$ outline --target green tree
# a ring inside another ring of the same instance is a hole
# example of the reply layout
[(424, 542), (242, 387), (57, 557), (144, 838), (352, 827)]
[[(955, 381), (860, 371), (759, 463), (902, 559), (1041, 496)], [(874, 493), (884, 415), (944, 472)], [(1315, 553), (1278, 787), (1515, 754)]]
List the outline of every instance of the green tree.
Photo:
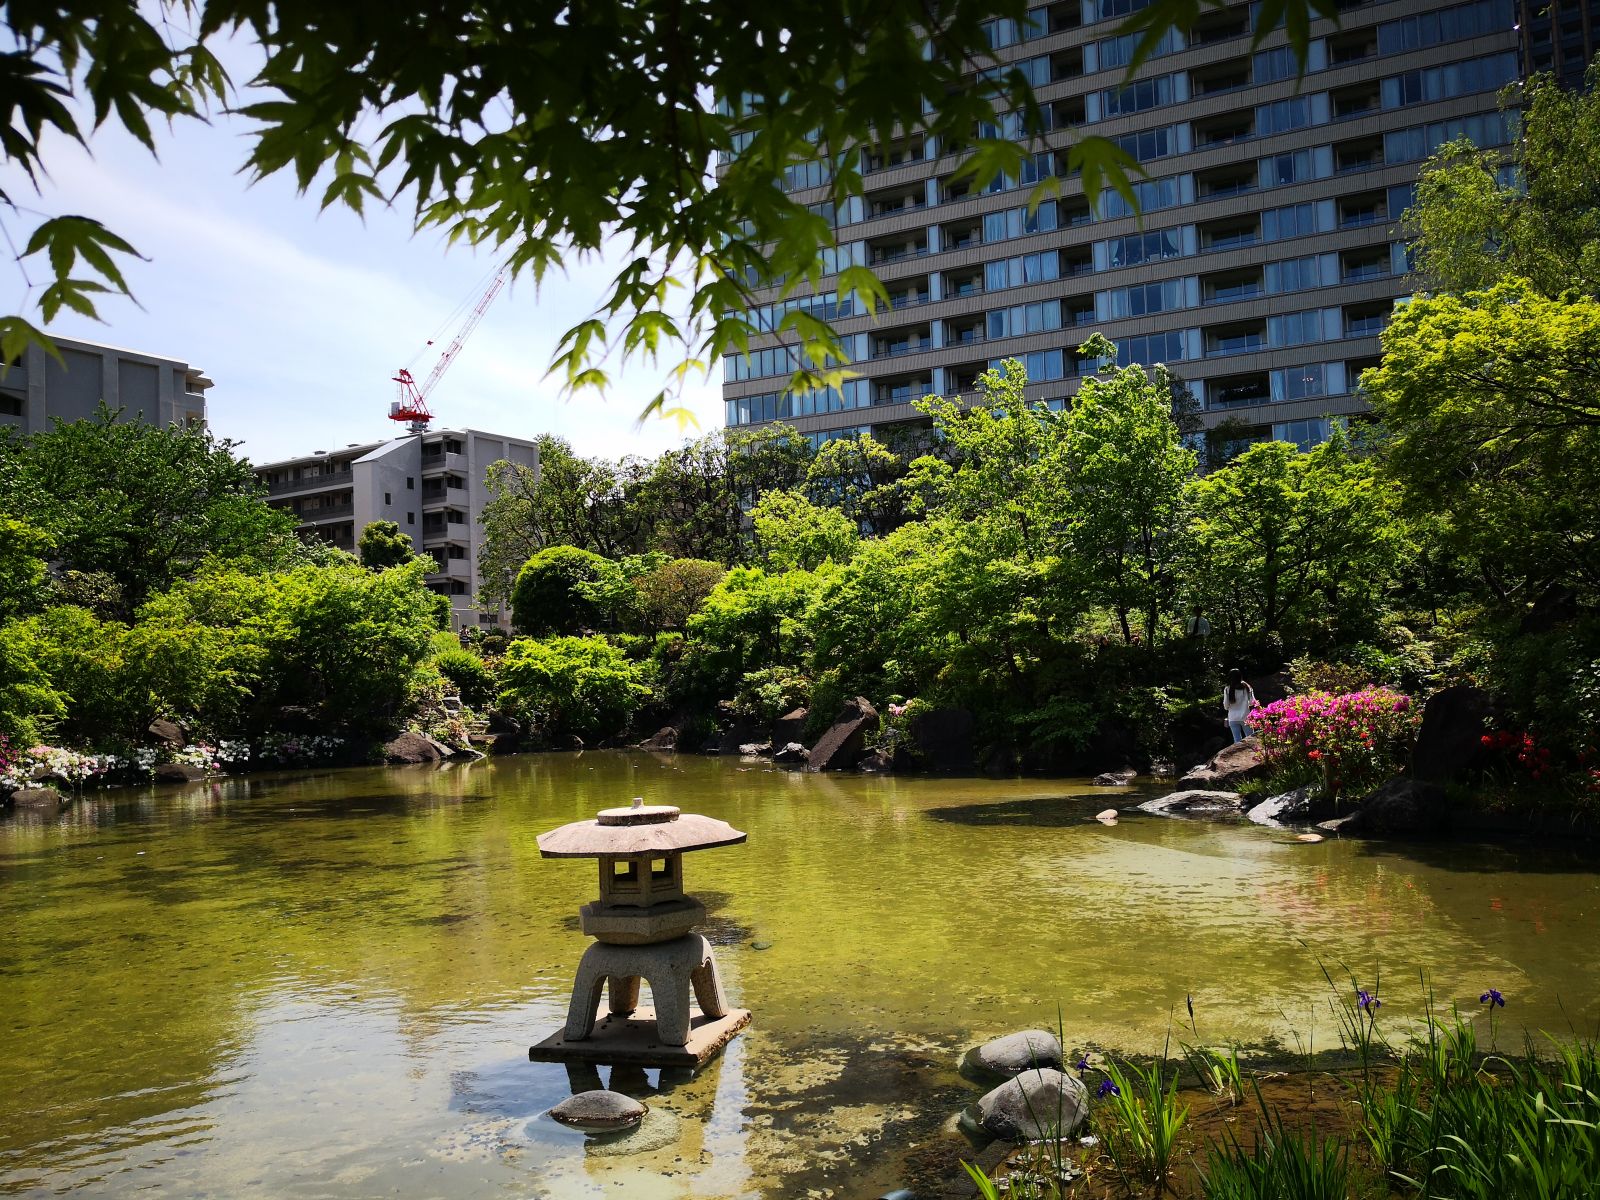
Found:
[(1600, 599), (1600, 391), (1600, 301), (1574, 293), (1551, 299), (1521, 280), (1479, 292), (1418, 298), (1399, 308), (1384, 334), (1382, 366), (1363, 373), (1362, 383), (1388, 435), (1383, 448), (1387, 475), (1408, 511), (1436, 520), (1439, 535), (1495, 602), (1521, 605), (1554, 588)]
[(519, 638), (510, 643), (500, 666), (501, 706), (514, 710), (543, 716), (545, 729), (550, 732), (571, 733), (586, 737), (604, 737), (625, 731), (632, 716), (651, 698), (649, 665), (633, 661), (603, 637), (559, 637), (546, 641)]
[(1504, 281), (1521, 278), (1544, 296), (1555, 297), (1572, 288), (1600, 298), (1600, 91), (1595, 88), (1598, 67), (1591, 65), (1588, 89), (1564, 89), (1549, 75), (1536, 75), (1506, 96), (1507, 118), (1517, 133), (1507, 150), (1480, 151), (1466, 138), (1445, 144), (1426, 162), (1419, 176), (1416, 199), (1404, 220), (1417, 233), (1413, 246), (1417, 276), (1429, 288), (1461, 294), (1482, 290)]
[(464, 649), (454, 648), (436, 654), (433, 663), (454, 689), (461, 701), (470, 708), (481, 708), (493, 702), (497, 691), (496, 675), (479, 656)]
[(682, 629), (726, 573), (726, 568), (718, 563), (695, 559), (673, 559), (632, 577), (631, 583), (636, 593), (639, 619), (644, 629), (652, 633)]
[(502, 460), (491, 465), (485, 479), (489, 495), (481, 516), (486, 541), (479, 560), (482, 590), (487, 599), (509, 600), (512, 583), (525, 562), (544, 547), (570, 545), (614, 559), (647, 550), (656, 517), (638, 495), (640, 484), (651, 468), (649, 461), (631, 457), (618, 461), (584, 458), (575, 454), (567, 442), (550, 434), (538, 437), (538, 467)]
[(1235, 648), (1264, 653), (1323, 649), (1337, 640), (1359, 640), (1378, 622), (1401, 542), (1392, 493), (1380, 484), (1373, 462), (1355, 457), (1343, 432), (1338, 429), (1328, 441), (1305, 453), (1286, 442), (1260, 443), (1228, 465), (1192, 482), (1190, 490), (1194, 514), (1190, 589)]
[(586, 630), (615, 628), (619, 622), (617, 595), (626, 589), (626, 579), (619, 565), (594, 553), (571, 546), (551, 546), (537, 552), (523, 565), (511, 594), (512, 623), (521, 632), (536, 635), (577, 633)]
[[(1061, 514), (1071, 552), (1083, 563), (1093, 599), (1114, 611), (1125, 643), (1134, 640), (1129, 613), (1142, 610), (1144, 644), (1154, 646), (1161, 614), (1176, 586), (1175, 571), (1185, 552), (1188, 520), (1184, 491), (1195, 470), (1196, 455), (1181, 444), (1172, 400), (1177, 384), (1159, 363), (1148, 370), (1140, 365), (1109, 369), (1084, 381), (1066, 414), (1062, 442), (1053, 461), (1070, 482), (1073, 506)], [(1085, 343), (1083, 352), (1115, 364), (1115, 346), (1098, 334)]]
[(208, 430), (175, 426), (161, 429), (138, 421), (120, 421), (103, 404), (94, 418), (67, 423), (18, 439), (0, 441), (0, 510), (34, 527), (53, 542), (52, 556), (67, 570), (107, 575), (120, 591), (124, 618), (146, 598), (193, 571), (210, 556), (274, 565), (305, 560), (292, 518), (263, 503), (263, 490), (246, 461), (233, 454), (234, 443), (217, 439)]
[(779, 572), (797, 569), (814, 571), (825, 562), (848, 563), (859, 542), (858, 527), (838, 509), (818, 506), (796, 491), (775, 490), (766, 493), (750, 511), (757, 546), (771, 570)]
[(777, 666), (793, 666), (807, 660), (812, 639), (805, 617), (824, 573), (796, 570), (770, 573), (755, 567), (735, 567), (726, 574), (686, 624), (687, 647), (679, 676), (683, 690), (703, 703), (731, 697), (745, 676)]
[(33, 611), (43, 603), (45, 592), (46, 564), (45, 557), (51, 546), (50, 538), (28, 524), (0, 515), (0, 621)]
[(420, 558), (384, 571), (368, 571), (351, 560), (332, 566), (304, 566), (278, 573), (242, 571), (220, 564), (176, 585), (141, 608), (135, 632), (180, 636), (211, 633), (214, 668), (226, 687), (199, 705), (180, 693), (163, 697), (164, 706), (215, 728), (251, 732), (273, 727), (284, 708), (305, 709), (328, 729), (354, 737), (380, 736), (396, 729), (408, 711), (419, 668), (430, 656), (433, 635), (448, 623), (448, 601), (426, 587), (427, 559)]
[(811, 455), (810, 442), (787, 426), (775, 426), (757, 430), (721, 429), (659, 455), (638, 493), (654, 524), (650, 546), (680, 557), (691, 557), (732, 564), (748, 561), (752, 552), (747, 529), (746, 508), (767, 491), (794, 487), (803, 480)]
[(872, 536), (882, 536), (901, 526), (918, 511), (918, 495), (905, 484), (908, 466), (904, 457), (867, 432), (851, 437), (832, 438), (821, 445), (806, 474), (806, 491), (814, 504), (838, 509), (856, 528)]
[(374, 521), (365, 525), (358, 540), (359, 559), (364, 567), (379, 570), (403, 564), (412, 560), (415, 554), (411, 537), (402, 532), (398, 524), (392, 521)]

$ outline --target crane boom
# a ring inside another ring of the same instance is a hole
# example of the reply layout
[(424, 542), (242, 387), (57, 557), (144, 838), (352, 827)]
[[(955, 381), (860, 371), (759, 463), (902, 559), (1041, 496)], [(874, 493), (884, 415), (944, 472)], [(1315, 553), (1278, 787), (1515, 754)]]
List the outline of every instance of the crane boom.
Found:
[(422, 433), (433, 417), (427, 406), (427, 398), (481, 322), (489, 307), (506, 282), (503, 270), (496, 275), (450, 344), (440, 356), (425, 382), (419, 388), (408, 368), (401, 368), (392, 378), (398, 385), (398, 401), (391, 405), (389, 416), (392, 420), (409, 422), (413, 433)]

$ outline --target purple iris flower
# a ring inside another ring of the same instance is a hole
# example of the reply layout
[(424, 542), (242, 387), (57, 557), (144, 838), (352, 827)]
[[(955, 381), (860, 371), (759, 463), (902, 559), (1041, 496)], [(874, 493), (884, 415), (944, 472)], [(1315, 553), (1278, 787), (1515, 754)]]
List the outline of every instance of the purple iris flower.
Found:
[(1120, 1096), (1120, 1090), (1114, 1082), (1108, 1078), (1101, 1081), (1097, 1090), (1097, 1097), (1102, 1098), (1109, 1096)]
[(1085, 1053), (1074, 1065), (1075, 1069), (1080, 1073), (1089, 1071), (1091, 1066)]
[(1381, 1006), (1381, 1000), (1371, 993), (1364, 989), (1358, 989), (1357, 996), (1358, 1008), (1373, 1013)]
[(1487, 1003), (1492, 1006), (1505, 1007), (1505, 1000), (1501, 992), (1495, 989), (1491, 988), (1480, 996), (1480, 1004)]

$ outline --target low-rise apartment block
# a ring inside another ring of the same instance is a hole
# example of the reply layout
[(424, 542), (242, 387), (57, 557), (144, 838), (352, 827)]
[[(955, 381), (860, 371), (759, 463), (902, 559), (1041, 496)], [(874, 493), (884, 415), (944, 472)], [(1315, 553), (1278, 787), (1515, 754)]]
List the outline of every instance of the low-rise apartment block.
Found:
[(202, 425), (206, 424), (206, 392), (213, 384), (202, 371), (179, 359), (74, 339), (53, 336), (58, 358), (39, 345), (31, 346), (0, 375), (0, 424), (28, 434), (49, 429), (53, 418), (69, 422), (93, 416), (102, 400), (124, 420), (141, 420), (163, 427), (175, 424)]
[(454, 627), (508, 625), (508, 613), (501, 608), (481, 609), (473, 602), (479, 584), (478, 565), (484, 534), (479, 517), (489, 497), (485, 479), (490, 464), (504, 459), (537, 469), (538, 449), (533, 441), (470, 429), (441, 429), (259, 465), (254, 470), (267, 486), (269, 503), (296, 516), (301, 537), (317, 538), (354, 553), (361, 530), (371, 521), (391, 520), (410, 536), (418, 552), (432, 556), (440, 570), (428, 578), (431, 588), (450, 598)]

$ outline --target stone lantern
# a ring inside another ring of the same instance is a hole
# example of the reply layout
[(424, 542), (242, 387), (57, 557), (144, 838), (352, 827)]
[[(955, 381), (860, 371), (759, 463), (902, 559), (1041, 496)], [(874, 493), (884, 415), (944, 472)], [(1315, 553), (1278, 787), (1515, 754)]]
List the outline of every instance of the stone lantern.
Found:
[[(637, 800), (632, 807), (602, 810), (595, 819), (567, 824), (536, 838), (542, 857), (599, 859), (599, 898), (580, 908), (580, 929), (595, 939), (580, 960), (565, 1029), (529, 1049), (535, 1061), (585, 1061), (667, 1066), (700, 1065), (750, 1022), (749, 1011), (727, 1006), (711, 944), (693, 929), (705, 919), (704, 905), (683, 891), (682, 857), (686, 852), (744, 843), (746, 834), (719, 820)], [(641, 982), (649, 983), (654, 1010), (639, 1007)], [(607, 991), (607, 1012), (600, 1014), (602, 990)], [(696, 1016), (691, 1006), (691, 992), (701, 1011)]]

